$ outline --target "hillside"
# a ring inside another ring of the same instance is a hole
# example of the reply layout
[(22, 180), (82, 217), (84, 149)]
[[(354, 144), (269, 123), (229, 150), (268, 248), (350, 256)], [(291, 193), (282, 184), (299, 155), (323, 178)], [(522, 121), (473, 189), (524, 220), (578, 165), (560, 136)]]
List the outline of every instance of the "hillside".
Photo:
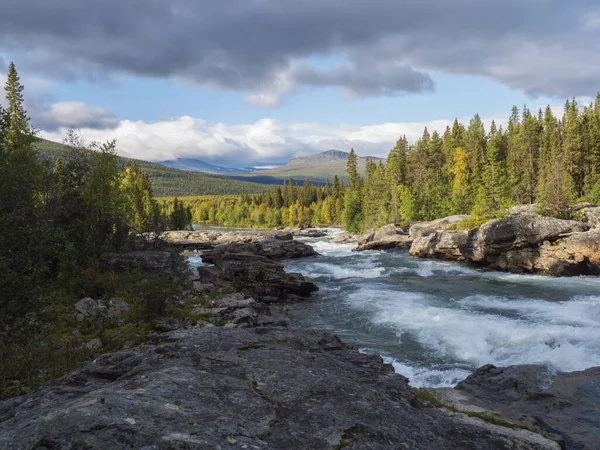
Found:
[[(292, 178), (298, 181), (308, 178), (310, 181), (322, 183), (328, 179), (331, 181), (336, 174), (341, 179), (346, 179), (346, 164), (349, 153), (337, 150), (329, 150), (318, 154), (296, 158), (291, 160), (285, 165), (275, 168), (266, 170), (262, 170), (257, 174), (243, 174), (232, 177), (241, 180), (250, 180), (261, 183), (281, 184), (285, 180)], [(361, 174), (364, 174), (367, 159), (372, 159), (376, 162), (382, 160), (381, 158), (369, 157), (358, 157), (358, 169)]]
[[(124, 166), (137, 162), (149, 175), (151, 179), (155, 195), (160, 197), (211, 195), (227, 195), (260, 193), (265, 190), (265, 186), (249, 180), (245, 181), (234, 180), (226, 176), (209, 174), (202, 172), (186, 171), (168, 167), (164, 165), (147, 161), (128, 158), (119, 157), (120, 163)], [(66, 156), (67, 147), (62, 144), (42, 139), (38, 139), (38, 149), (41, 157), (50, 160)]]
[(159, 161), (158, 163), (172, 168), (188, 171), (198, 171), (207, 173), (224, 175), (254, 172), (254, 169), (240, 168), (233, 168), (214, 165), (197, 159), (187, 158), (178, 158), (174, 160)]

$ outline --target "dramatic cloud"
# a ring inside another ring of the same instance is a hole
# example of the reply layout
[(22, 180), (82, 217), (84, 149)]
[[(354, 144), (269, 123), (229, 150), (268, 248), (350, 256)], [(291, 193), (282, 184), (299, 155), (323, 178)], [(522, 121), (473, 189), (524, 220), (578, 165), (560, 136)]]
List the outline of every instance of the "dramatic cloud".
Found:
[[(108, 130), (82, 128), (81, 132), (87, 141), (102, 141), (117, 139), (119, 153), (126, 156), (157, 161), (174, 159), (180, 157), (194, 158), (230, 167), (282, 164), (295, 157), (308, 155), (331, 149), (349, 150), (353, 146), (360, 155), (385, 157), (401, 135), (406, 135), (411, 142), (417, 141), (426, 126), (430, 132), (436, 131), (443, 132), (452, 121), (442, 120), (420, 123), (390, 123), (362, 126), (352, 126), (326, 127), (319, 124), (305, 123), (288, 124), (272, 119), (264, 119), (251, 124), (230, 126), (222, 124), (210, 125), (203, 120), (185, 116), (180, 118), (152, 123), (125, 121), (120, 122), (116, 128)], [(59, 142), (64, 136), (65, 128), (51, 132), (43, 131), (42, 136)], [(506, 123), (506, 117), (496, 117), (497, 124)], [(492, 119), (485, 119), (488, 126)]]
[(75, 0), (3, 0), (0, 5), (0, 60), (18, 55), (20, 67), (50, 76), (104, 81), (125, 74), (186, 80), (201, 85), (248, 92), (247, 101), (269, 106), (277, 104), (282, 96), (302, 87), (336, 86), (349, 96), (378, 96), (431, 91), (434, 87), (429, 71), (484, 76), (530, 93), (558, 96), (588, 95), (598, 89), (600, 66), (596, 45), (600, 37), (600, 4), (591, 0), (568, 2), (556, 0), (370, 0), (232, 0), (225, 2), (221, 0), (145, 0), (86, 2)]
[(36, 104), (33, 108), (29, 107), (29, 113), (32, 118), (32, 123), (34, 127), (43, 129), (47, 131), (57, 130), (63, 127), (101, 129), (111, 129), (115, 128), (120, 124), (112, 113), (103, 107), (90, 107), (81, 102), (59, 102), (48, 106)]

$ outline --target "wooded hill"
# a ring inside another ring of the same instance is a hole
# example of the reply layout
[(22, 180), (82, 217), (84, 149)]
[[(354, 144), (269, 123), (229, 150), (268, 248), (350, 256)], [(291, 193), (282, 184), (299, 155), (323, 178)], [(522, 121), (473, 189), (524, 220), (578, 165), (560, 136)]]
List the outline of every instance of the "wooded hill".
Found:
[[(325, 184), (326, 181), (332, 182), (335, 175), (341, 180), (347, 181), (346, 164), (349, 154), (348, 152), (336, 150), (329, 150), (318, 154), (295, 158), (291, 160), (285, 165), (278, 167), (253, 173), (235, 175), (231, 177), (241, 180), (247, 180), (261, 183), (283, 185), (284, 180), (289, 181), (291, 178), (297, 182), (304, 182), (305, 178), (313, 183), (320, 184)], [(364, 175), (366, 170), (367, 160), (372, 160), (376, 162), (385, 161), (375, 157), (361, 157), (357, 156), (357, 168), (359, 172)]]
[[(130, 166), (135, 163), (149, 175), (155, 195), (159, 197), (210, 195), (255, 194), (263, 192), (267, 187), (255, 182), (235, 180), (225, 176), (196, 172), (186, 171), (168, 167), (164, 165), (147, 161), (122, 157), (118, 157), (120, 166)], [(67, 151), (67, 147), (59, 143), (39, 138), (36, 142), (36, 147), (40, 156), (45, 159), (55, 161), (58, 157), (65, 158)]]

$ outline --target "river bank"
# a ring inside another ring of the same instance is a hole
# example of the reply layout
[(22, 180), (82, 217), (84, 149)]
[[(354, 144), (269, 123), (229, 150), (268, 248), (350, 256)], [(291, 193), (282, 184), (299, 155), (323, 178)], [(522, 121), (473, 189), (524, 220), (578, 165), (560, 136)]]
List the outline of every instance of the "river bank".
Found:
[[(557, 448), (574, 440), (570, 435), (558, 434), (549, 426), (532, 426), (531, 422), (503, 419), (491, 412), (459, 413), (455, 407), (445, 407), (434, 393), (412, 389), (409, 380), (400, 375), (378, 355), (369, 355), (343, 343), (331, 333), (304, 328), (298, 320), (298, 308), (315, 306), (326, 295), (331, 295), (326, 282), (313, 302), (307, 296), (315, 296), (314, 274), (300, 269), (306, 277), (293, 273), (304, 264), (322, 264), (319, 272), (327, 274), (326, 249), (313, 238), (306, 238), (322, 256), (313, 255), (302, 242), (273, 240), (265, 244), (236, 244), (219, 247), (207, 255), (214, 266), (201, 265), (192, 289), (206, 300), (196, 312), (213, 318), (194, 326), (184, 321), (170, 323), (173, 332), (156, 335), (144, 346), (100, 357), (93, 363), (41, 388), (36, 393), (0, 403), (0, 447), (5, 448), (102, 448), (155, 448), (159, 449), (210, 448), (401, 448)], [(382, 273), (375, 266), (368, 276), (358, 279), (363, 282)], [(367, 259), (370, 255), (348, 252), (355, 257)], [(290, 250), (298, 259), (284, 260)]]

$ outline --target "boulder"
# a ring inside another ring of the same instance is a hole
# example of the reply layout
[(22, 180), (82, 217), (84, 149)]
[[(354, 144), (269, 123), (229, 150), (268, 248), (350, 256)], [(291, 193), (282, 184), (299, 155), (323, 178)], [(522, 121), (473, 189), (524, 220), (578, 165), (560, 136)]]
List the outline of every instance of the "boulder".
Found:
[(128, 303), (118, 298), (114, 297), (107, 302), (108, 312), (109, 316), (120, 318), (128, 314), (130, 310), (130, 307)]
[(460, 410), (469, 410), (496, 416), (500, 418), (528, 428), (561, 443), (568, 449), (588, 449), (597, 448), (600, 425), (600, 366), (577, 372), (560, 373), (554, 377), (547, 367), (538, 365), (530, 365), (503, 367), (487, 365), (480, 368), (453, 389), (444, 389), (434, 390), (444, 403), (449, 403)]
[(353, 251), (374, 250), (390, 249), (399, 248), (409, 248), (412, 242), (412, 238), (400, 227), (399, 227), (394, 224), (388, 224), (375, 231), (363, 235), (358, 241), (358, 246)]
[(584, 221), (592, 228), (600, 228), (600, 207), (589, 207), (582, 210)]
[(214, 249), (203, 252), (202, 257), (203, 262), (211, 264), (215, 263), (219, 256), (228, 253), (243, 253), (266, 257), (275, 260), (304, 257), (317, 255), (317, 252), (309, 245), (299, 241), (285, 241), (274, 239), (268, 239), (258, 243), (238, 243), (222, 245), (215, 247)]
[(395, 234), (393, 235), (385, 236), (379, 239), (374, 239), (364, 243), (358, 245), (353, 251), (378, 250), (390, 249), (399, 248), (408, 248), (412, 245), (413, 239), (407, 234), (402, 235), (400, 234)]
[(233, 329), (205, 328), (178, 331), (157, 337), (156, 343), (101, 356), (92, 363), (42, 387), (35, 392), (21, 397), (0, 401), (0, 448), (15, 450), (51, 448), (60, 449), (196, 449), (221, 448), (330, 450), (334, 448), (379, 449), (468, 449), (487, 450), (505, 448), (520, 450), (559, 449), (555, 443), (529, 431), (502, 427), (444, 409), (419, 407), (413, 403), (408, 380), (397, 373), (378, 356), (363, 354), (326, 332), (272, 328)]
[(527, 215), (516, 215), (489, 221), (473, 232), (473, 261), (485, 261), (509, 250), (531, 247), (535, 247), (546, 241), (552, 242), (576, 232), (588, 231), (589, 227), (584, 223), (547, 217)]
[(102, 312), (106, 312), (106, 308), (95, 300), (89, 297), (87, 297), (80, 300), (75, 304), (75, 308), (77, 312), (79, 320), (83, 320), (84, 317), (92, 317)]
[(214, 261), (215, 265), (220, 271), (220, 277), (234, 286), (236, 290), (265, 302), (288, 300), (293, 300), (297, 297), (306, 297), (319, 289), (314, 283), (304, 281), (303, 277), (298, 274), (287, 274), (280, 263), (266, 257), (248, 253), (232, 253), (224, 252), (217, 255)]
[(468, 216), (462, 215), (455, 215), (443, 218), (437, 219), (433, 221), (425, 222), (418, 222), (412, 225), (409, 230), (409, 235), (414, 239), (419, 236), (430, 234), (439, 231), (444, 231), (449, 227), (460, 222)]
[(323, 229), (315, 228), (305, 228), (299, 224), (298, 226), (284, 229), (283, 232), (289, 232), (291, 235), (300, 237), (317, 238), (327, 236), (327, 231)]
[(430, 227), (425, 228), (424, 234), (416, 234), (410, 250), (411, 256), (428, 257), (470, 261), (486, 267), (514, 272), (530, 272), (561, 276), (583, 275), (600, 273), (598, 242), (598, 231), (588, 232), (589, 226), (585, 223), (526, 214), (516, 214), (503, 218), (490, 221), (473, 230), (467, 231), (431, 231)]
[(535, 259), (535, 270), (557, 276), (600, 275), (600, 228), (596, 228), (587, 232), (583, 232), (575, 233), (568, 237), (560, 240), (554, 243), (546, 242), (540, 246)]
[(171, 231), (163, 233), (161, 237), (166, 243), (185, 250), (200, 250), (209, 249), (219, 245), (223, 245), (235, 243), (255, 243), (260, 242), (266, 239), (274, 239), (288, 241), (293, 240), (293, 234), (286, 230), (256, 229), (247, 229), (215, 230), (210, 229), (208, 230), (186, 231)]
[(330, 240), (331, 243), (344, 244), (354, 243), (358, 243), (362, 241), (362, 237), (360, 236), (351, 234), (346, 232), (342, 232)]
[(423, 235), (416, 235), (410, 247), (410, 254), (414, 256), (421, 257), (462, 260), (468, 259), (472, 252), (471, 246), (470, 235), (469, 231), (445, 231), (441, 232), (435, 232)]

